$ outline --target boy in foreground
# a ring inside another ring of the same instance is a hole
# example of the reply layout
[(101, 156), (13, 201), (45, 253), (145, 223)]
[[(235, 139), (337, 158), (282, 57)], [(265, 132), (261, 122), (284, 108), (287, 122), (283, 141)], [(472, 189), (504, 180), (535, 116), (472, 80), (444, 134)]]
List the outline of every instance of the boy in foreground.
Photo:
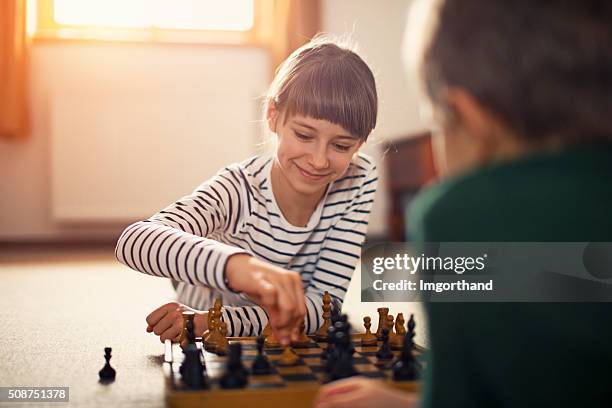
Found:
[[(410, 231), (417, 244), (427, 242), (612, 242), (612, 232), (612, 52), (612, 4), (604, 1), (559, 1), (513, 2), (502, 0), (449, 0), (433, 2), (433, 26), (421, 65), (424, 81), (440, 130), (434, 137), (438, 166), (446, 178), (422, 194), (413, 204), (410, 215)], [(609, 303), (427, 303), (432, 354), (424, 380), (423, 407), (538, 407), (612, 406), (612, 381), (608, 371), (612, 364), (612, 328), (609, 323), (612, 308)], [(320, 390), (317, 407), (412, 406), (418, 403), (409, 395), (362, 378), (332, 383)]]

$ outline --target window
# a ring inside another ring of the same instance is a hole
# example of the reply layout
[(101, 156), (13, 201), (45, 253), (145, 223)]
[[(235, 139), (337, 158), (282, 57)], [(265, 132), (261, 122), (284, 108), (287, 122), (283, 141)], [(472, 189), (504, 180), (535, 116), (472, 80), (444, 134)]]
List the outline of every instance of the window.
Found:
[(256, 19), (261, 13), (257, 6), (263, 0), (78, 0), (37, 0), (32, 2), (36, 9), (36, 38), (54, 38), (133, 41), (192, 42), (252, 43), (255, 37)]

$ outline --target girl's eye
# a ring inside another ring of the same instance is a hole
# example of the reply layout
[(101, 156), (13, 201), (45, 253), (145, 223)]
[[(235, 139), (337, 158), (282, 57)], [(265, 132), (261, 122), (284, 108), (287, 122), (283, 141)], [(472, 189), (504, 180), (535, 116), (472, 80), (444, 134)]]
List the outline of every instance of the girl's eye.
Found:
[(336, 144), (334, 144), (334, 146), (337, 150), (342, 151), (344, 152), (349, 150), (352, 146), (348, 145)]
[(301, 140), (308, 141), (306, 140), (310, 140), (313, 138), (310, 136), (306, 135), (296, 132), (295, 133), (296, 137)]

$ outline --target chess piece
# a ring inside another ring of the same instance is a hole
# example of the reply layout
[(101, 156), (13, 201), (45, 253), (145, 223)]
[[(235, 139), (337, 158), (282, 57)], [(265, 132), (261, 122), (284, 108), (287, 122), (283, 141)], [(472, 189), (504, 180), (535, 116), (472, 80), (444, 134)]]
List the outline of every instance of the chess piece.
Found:
[(226, 353), (228, 344), (227, 341), (227, 323), (222, 320), (222, 313), (220, 299), (215, 300), (215, 306), (211, 311), (209, 332), (204, 341), (205, 350), (222, 355)]
[(322, 315), (323, 319), (323, 323), (320, 328), (316, 331), (315, 336), (315, 340), (323, 342), (327, 341), (327, 330), (331, 324), (331, 297), (328, 291), (325, 291), (323, 297), (323, 313)]
[(386, 326), (388, 311), (389, 313), (389, 308), (379, 308), (377, 309), (379, 316), (379, 321), (378, 323), (376, 335), (379, 340), (382, 340), (382, 334), (383, 330)]
[(240, 343), (236, 342), (229, 345), (229, 355), (226, 369), (219, 382), (221, 388), (228, 389), (244, 388), (248, 381), (248, 371), (241, 362), (242, 348)]
[(331, 325), (328, 329), (327, 341), (327, 345), (322, 351), (320, 356), (321, 360), (326, 360), (326, 364), (330, 363), (328, 362), (329, 359), (332, 355), (334, 351), (335, 347), (335, 326)]
[(331, 324), (335, 323), (335, 321), (341, 317), (341, 309), (342, 307), (339, 300), (335, 298), (331, 297)]
[[(195, 339), (194, 324), (192, 320), (186, 320), (186, 331), (185, 340), (183, 341), (184, 347), (182, 344), (181, 346), (183, 350), (183, 354), (186, 356), (188, 350), (197, 349), (197, 344), (196, 346)], [(185, 365), (186, 359), (185, 357), (178, 371), (182, 374)]]
[(329, 372), (329, 379), (332, 381), (350, 377), (358, 374), (354, 366), (354, 361), (350, 347), (351, 338), (349, 332), (344, 330), (335, 332), (335, 348), (334, 355), (335, 353), (334, 363)]
[(413, 353), (414, 345), (415, 327), (414, 316), (411, 314), (408, 325), (408, 331), (404, 336), (404, 340), (401, 354), (399, 359), (394, 363), (392, 368), (393, 374), (393, 379), (396, 381), (413, 381), (419, 378), (421, 369), (421, 365), (415, 357)]
[(394, 316), (392, 315), (387, 315), (387, 318), (385, 326), (389, 331), (389, 338), (390, 336), (390, 339), (394, 332), (393, 327), (394, 329)]
[(211, 308), (208, 310), (207, 317), (207, 328), (202, 335), (202, 342), (205, 343), (211, 331), (212, 323), (212, 318), (213, 312), (212, 314), (213, 308)]
[(227, 354), (229, 343), (226, 336), (227, 334), (227, 322), (221, 321), (218, 328), (218, 333), (214, 339), (215, 343), (215, 347), (214, 352), (219, 355), (223, 355)]
[(404, 324), (404, 320), (403, 313), (398, 313), (395, 323), (395, 333), (390, 334), (390, 338), (389, 342), (393, 350), (402, 350), (404, 342), (406, 331)]
[(278, 365), (285, 366), (292, 366), (296, 364), (299, 360), (299, 356), (289, 347), (285, 347), (278, 362)]
[(205, 375), (205, 367), (202, 360), (201, 353), (195, 342), (195, 337), (194, 324), (193, 320), (187, 319), (186, 322), (186, 332), (183, 350), (184, 358), (179, 370), (182, 379), (187, 388), (194, 389), (202, 389), (207, 387), (207, 383)]
[(310, 338), (305, 334), (305, 322), (302, 322), (300, 326), (300, 333), (297, 340), (291, 342), (291, 346), (297, 348), (304, 348), (309, 346), (312, 342)]
[[(408, 323), (408, 332), (411, 333), (411, 339), (413, 339), (416, 334), (415, 330), (416, 324), (414, 318), (414, 314), (411, 314)], [(413, 349), (414, 347), (414, 342), (413, 344)]]
[(114, 381), (115, 377), (116, 377), (116, 373), (115, 368), (111, 367), (110, 363), (112, 348), (107, 347), (104, 349), (105, 353), (105, 364), (103, 368), (99, 372), (100, 381), (104, 383)]
[(213, 308), (209, 310), (208, 322), (209, 326), (207, 335), (203, 338), (203, 342), (206, 350), (213, 352), (215, 351), (220, 334), (221, 335), (220, 331), (221, 319), (221, 312), (220, 308)]
[(268, 323), (263, 332), (265, 337), (265, 341), (264, 343), (266, 348), (279, 348), (281, 345), (279, 341), (275, 336), (271, 328), (270, 323)]
[(186, 387), (192, 389), (202, 389), (207, 388), (207, 383), (204, 371), (204, 366), (201, 359), (201, 351), (195, 346), (188, 345), (184, 353), (184, 360), (180, 367), (181, 378)]
[(371, 327), (371, 319), (368, 315), (363, 318), (364, 324), (364, 326), (366, 330), (365, 334), (362, 336), (361, 341), (361, 345), (364, 346), (373, 346), (377, 345), (377, 337), (372, 333), (370, 329)]
[(380, 360), (391, 360), (393, 357), (393, 353), (391, 350), (389, 343), (389, 330), (384, 327), (382, 335), (382, 343), (379, 349), (376, 354), (376, 357)]
[(262, 335), (265, 337), (267, 337), (273, 334), (270, 323), (268, 322), (266, 326), (264, 328), (262, 332)]
[(348, 321), (348, 315), (343, 314), (338, 317), (333, 325), (337, 333), (338, 332), (344, 332), (348, 340), (348, 346), (347, 350), (351, 353), (351, 355), (355, 353), (355, 348), (350, 335), (351, 331), (351, 325)]
[[(183, 328), (181, 333), (177, 341), (184, 350), (189, 343), (188, 334), (188, 323), (190, 322), (193, 329), (195, 313), (192, 311), (183, 311), (182, 314), (183, 324)], [(193, 337), (193, 341), (195, 344), (195, 333)]]
[(182, 328), (181, 333), (175, 338), (171, 340), (174, 341), (172, 342), (179, 343), (182, 347), (186, 337), (187, 329), (186, 323), (188, 319), (193, 319), (194, 313), (190, 311), (183, 311), (182, 314)]
[(257, 349), (258, 353), (251, 367), (251, 370), (254, 375), (265, 375), (272, 374), (273, 370), (267, 357), (263, 352), (264, 345), (265, 339), (262, 335), (257, 338)]

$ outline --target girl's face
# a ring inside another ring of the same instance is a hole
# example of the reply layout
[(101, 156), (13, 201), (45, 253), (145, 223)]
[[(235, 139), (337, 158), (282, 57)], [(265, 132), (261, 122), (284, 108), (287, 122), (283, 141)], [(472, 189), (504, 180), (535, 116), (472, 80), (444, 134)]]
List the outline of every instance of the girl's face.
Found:
[(268, 122), (271, 130), (276, 133), (278, 138), (277, 153), (277, 165), (283, 178), (290, 189), (297, 193), (305, 195), (314, 195), (321, 194), (326, 189), (328, 184), (340, 178), (346, 171), (353, 156), (363, 143), (361, 139), (352, 135), (341, 126), (328, 121), (299, 115), (294, 115), (286, 119), (272, 108), (268, 113)]

